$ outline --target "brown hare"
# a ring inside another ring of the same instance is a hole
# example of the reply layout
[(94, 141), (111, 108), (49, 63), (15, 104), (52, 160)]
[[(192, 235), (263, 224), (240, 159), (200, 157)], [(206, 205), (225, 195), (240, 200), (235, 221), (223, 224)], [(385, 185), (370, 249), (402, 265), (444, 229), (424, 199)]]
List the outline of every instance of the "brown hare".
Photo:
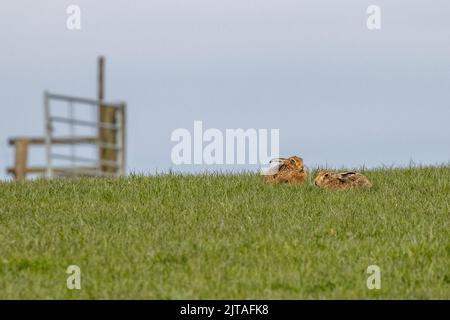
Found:
[(344, 172), (340, 172), (320, 171), (314, 181), (315, 185), (321, 188), (337, 190), (345, 190), (355, 188), (368, 188), (372, 186), (371, 182), (369, 181), (367, 177), (359, 173), (350, 171)]
[(269, 163), (278, 163), (278, 171), (270, 175), (265, 175), (265, 181), (270, 183), (277, 184), (285, 183), (292, 184), (303, 184), (307, 179), (307, 174), (304, 169), (303, 159), (297, 156), (293, 156), (289, 158), (282, 158), (272, 159)]

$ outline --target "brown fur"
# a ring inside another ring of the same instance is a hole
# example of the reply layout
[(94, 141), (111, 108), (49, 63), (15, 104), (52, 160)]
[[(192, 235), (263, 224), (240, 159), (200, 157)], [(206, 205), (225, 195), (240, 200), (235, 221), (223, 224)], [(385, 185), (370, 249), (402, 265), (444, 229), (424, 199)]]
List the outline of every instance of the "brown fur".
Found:
[(270, 175), (265, 176), (265, 181), (269, 183), (276, 184), (286, 183), (291, 184), (303, 184), (307, 179), (307, 174), (304, 169), (303, 159), (297, 156), (294, 156), (287, 159), (284, 158), (276, 159), (282, 163), (279, 168), (277, 173)]
[(370, 188), (372, 185), (366, 176), (359, 173), (350, 171), (344, 172), (339, 172), (321, 171), (316, 177), (314, 181), (315, 185), (321, 188), (337, 190), (345, 190), (355, 188)]

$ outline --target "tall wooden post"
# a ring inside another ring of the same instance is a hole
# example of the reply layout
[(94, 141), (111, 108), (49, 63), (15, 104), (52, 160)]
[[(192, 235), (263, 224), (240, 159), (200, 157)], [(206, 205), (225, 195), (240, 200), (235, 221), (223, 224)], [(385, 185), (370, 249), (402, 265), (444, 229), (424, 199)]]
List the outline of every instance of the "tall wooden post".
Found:
[(99, 158), (103, 163), (100, 164), (101, 173), (115, 173), (118, 169), (110, 164), (117, 161), (117, 152), (112, 148), (116, 143), (116, 131), (113, 127), (117, 124), (116, 117), (116, 112), (115, 108), (104, 104), (103, 102), (105, 95), (104, 83), (105, 75), (105, 61), (103, 56), (98, 57), (98, 100), (100, 101), (99, 110), (99, 122), (102, 124), (99, 128), (99, 139), (100, 143), (99, 152)]
[(97, 79), (98, 80), (97, 87), (97, 91), (98, 99), (99, 101), (103, 101), (104, 97), (104, 58), (103, 56), (99, 56), (98, 58), (98, 62)]

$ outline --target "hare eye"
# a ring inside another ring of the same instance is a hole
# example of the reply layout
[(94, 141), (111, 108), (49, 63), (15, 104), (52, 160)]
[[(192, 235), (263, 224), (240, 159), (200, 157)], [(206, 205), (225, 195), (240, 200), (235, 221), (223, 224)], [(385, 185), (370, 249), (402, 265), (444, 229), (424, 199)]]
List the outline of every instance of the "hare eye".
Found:
[(293, 159), (292, 159), (289, 161), (293, 164), (296, 164), (296, 161)]

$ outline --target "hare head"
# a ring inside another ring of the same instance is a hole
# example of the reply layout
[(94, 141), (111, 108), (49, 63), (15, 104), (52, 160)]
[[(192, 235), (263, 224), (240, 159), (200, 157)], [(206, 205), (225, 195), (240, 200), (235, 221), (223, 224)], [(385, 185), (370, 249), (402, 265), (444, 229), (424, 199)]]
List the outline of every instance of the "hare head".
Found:
[(320, 171), (317, 175), (314, 181), (314, 184), (319, 187), (322, 186), (329, 184), (332, 180), (332, 173), (331, 173), (328, 171)]

